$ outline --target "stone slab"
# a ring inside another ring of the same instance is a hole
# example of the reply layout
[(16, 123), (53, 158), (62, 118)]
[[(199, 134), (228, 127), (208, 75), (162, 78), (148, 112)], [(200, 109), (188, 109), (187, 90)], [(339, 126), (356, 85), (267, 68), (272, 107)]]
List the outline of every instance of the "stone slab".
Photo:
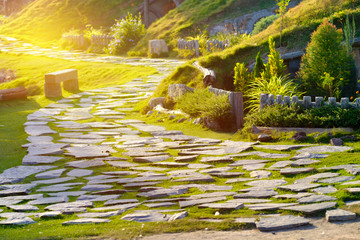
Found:
[(246, 182), (254, 180), (254, 178), (237, 178), (235, 179), (230, 179), (226, 181), (226, 184), (230, 184), (237, 183)]
[(338, 189), (332, 186), (327, 186), (325, 187), (320, 187), (312, 189), (310, 190), (313, 192), (321, 194), (329, 194), (334, 193), (338, 191)]
[(250, 177), (258, 179), (269, 178), (272, 174), (272, 172), (268, 171), (260, 170), (256, 170), (258, 171), (253, 171), (250, 173)]
[(121, 204), (138, 203), (140, 201), (137, 199), (115, 199), (113, 200), (109, 200), (104, 203), (104, 206), (118, 205)]
[(0, 221), (0, 225), (27, 225), (36, 223), (37, 222), (32, 219), (28, 217), (24, 217), (22, 218), (9, 218), (5, 220)]
[(246, 165), (261, 164), (269, 162), (269, 160), (239, 160), (231, 164), (228, 165), (231, 167), (244, 166)]
[(19, 182), (23, 180), (27, 177), (34, 174), (45, 171), (46, 171), (56, 167), (52, 166), (49, 166), (45, 165), (43, 166), (19, 166), (10, 168), (3, 171), (4, 172), (0, 174), (0, 184), (15, 183)]
[(100, 160), (93, 159), (95, 160), (84, 160), (68, 162), (65, 164), (69, 167), (78, 168), (88, 168), (95, 167), (104, 166), (106, 165), (104, 161)]
[(105, 212), (100, 213), (92, 212), (77, 214), (78, 217), (83, 218), (106, 218), (120, 215), (126, 210), (119, 210), (115, 211)]
[(295, 175), (299, 174), (313, 172), (317, 170), (314, 168), (284, 168), (280, 170), (280, 173), (284, 175)]
[(201, 205), (202, 204), (215, 202), (222, 201), (226, 200), (226, 197), (215, 197), (213, 198), (205, 198), (197, 199), (193, 200), (179, 201), (179, 204), (181, 208), (189, 207), (197, 205)]
[(100, 191), (109, 189), (113, 188), (113, 185), (97, 184), (99, 185), (87, 185), (81, 188), (81, 190), (86, 191)]
[(66, 169), (62, 168), (63, 169), (58, 169), (45, 172), (40, 173), (34, 176), (38, 179), (46, 179), (59, 178)]
[(160, 155), (162, 156), (157, 156), (141, 157), (134, 157), (133, 160), (134, 162), (139, 163), (153, 163), (157, 162), (164, 161), (170, 158), (170, 156), (168, 155)]
[(103, 146), (98, 146), (92, 145), (94, 146), (73, 147), (69, 147), (64, 149), (69, 153), (65, 153), (65, 155), (68, 155), (73, 156), (76, 158), (87, 158), (106, 157), (110, 155), (110, 153), (116, 152), (111, 148), (113, 147)]
[(58, 161), (63, 159), (62, 157), (48, 156), (39, 156), (27, 155), (23, 158), (22, 163), (24, 165), (29, 165), (46, 164), (50, 164)]
[(211, 177), (212, 176), (223, 178), (233, 178), (238, 177), (244, 175), (244, 173), (240, 172), (220, 172), (222, 173), (217, 172), (215, 173), (210, 173)]
[(360, 188), (345, 188), (347, 189), (343, 189), (346, 191), (350, 193), (351, 193), (355, 194), (360, 193)]
[(259, 222), (256, 223), (256, 227), (261, 231), (276, 231), (280, 230), (289, 229), (305, 225), (308, 225), (311, 221), (307, 219), (302, 217), (298, 217), (290, 215), (286, 215), (284, 216), (275, 217), (269, 218), (261, 218)]
[(323, 195), (312, 195), (310, 196), (298, 199), (297, 202), (301, 204), (315, 203), (320, 202), (331, 201), (335, 201), (338, 199), (336, 198), (331, 196)]
[(336, 209), (332, 210), (327, 210), (326, 213), (326, 220), (330, 222), (339, 221), (348, 221), (355, 220), (356, 218), (356, 213), (355, 213), (341, 209)]
[(108, 219), (91, 218), (81, 218), (79, 219), (63, 222), (62, 225), (70, 225), (87, 224), (91, 224), (108, 223), (112, 221)]
[(275, 190), (269, 189), (264, 189), (262, 190), (260, 189), (256, 191), (250, 191), (245, 193), (234, 195), (234, 198), (267, 198), (272, 197), (278, 195), (278, 194)]
[(303, 184), (299, 183), (301, 184), (293, 184), (282, 186), (277, 187), (280, 189), (293, 191), (298, 192), (306, 191), (307, 190), (321, 186), (320, 184)]
[(298, 205), (295, 203), (261, 203), (259, 204), (251, 204), (245, 205), (245, 207), (251, 210), (258, 211), (268, 211), (277, 210), (283, 207)]
[(47, 197), (45, 198), (41, 198), (28, 202), (28, 204), (33, 205), (44, 205), (56, 203), (63, 203), (68, 201), (68, 198), (66, 197)]
[(279, 161), (273, 164), (273, 165), (268, 168), (271, 169), (279, 169), (284, 168), (290, 165), (290, 163), (291, 165), (293, 161)]
[(79, 169), (74, 169), (67, 173), (67, 176), (74, 177), (82, 177), (91, 175), (95, 172), (93, 170)]
[(353, 147), (339, 146), (312, 146), (314, 147), (304, 148), (300, 150), (297, 150), (297, 153), (332, 153), (345, 152), (353, 149)]
[(282, 185), (287, 184), (287, 181), (286, 181), (282, 179), (277, 179), (273, 180), (261, 180), (253, 181), (246, 183), (245, 184), (245, 185), (250, 186), (262, 188), (274, 188)]
[(126, 215), (121, 218), (123, 220), (139, 222), (164, 222), (168, 221), (170, 217), (168, 215), (156, 212), (149, 212), (145, 213), (145, 212), (143, 213), (135, 213)]
[(214, 165), (204, 164), (189, 164), (187, 167), (191, 169), (205, 169), (209, 168), (214, 167)]
[(308, 145), (256, 145), (256, 148), (267, 149), (267, 150), (284, 151), (289, 151), (294, 150), (305, 147), (310, 146)]
[(169, 207), (174, 206), (179, 204), (172, 202), (162, 202), (160, 203), (152, 203), (144, 204), (144, 206), (151, 208)]
[(325, 210), (336, 206), (337, 202), (324, 202), (322, 203), (317, 203), (304, 205), (300, 205), (287, 207), (282, 208), (282, 209), (287, 210), (302, 212), (306, 214), (311, 214), (316, 212)]
[(31, 182), (34, 184), (54, 184), (61, 183), (69, 181), (76, 179), (72, 177), (61, 177), (63, 178), (59, 178), (44, 180), (38, 180)]
[(27, 204), (24, 204), (20, 205), (12, 205), (6, 206), (9, 208), (15, 211), (23, 212), (28, 211), (38, 211), (39, 209), (38, 207), (31, 205)]
[(336, 177), (324, 179), (319, 180), (316, 182), (323, 183), (327, 183), (331, 184), (336, 183), (350, 181), (352, 180), (356, 177), (350, 176), (338, 176), (340, 177)]
[(243, 203), (239, 203), (233, 202), (235, 203), (210, 203), (202, 204), (197, 207), (202, 208), (208, 208), (224, 210), (236, 210), (240, 209), (244, 207), (244, 205)]
[(50, 127), (46, 126), (26, 126), (25, 129), (25, 131), (28, 135), (33, 136), (41, 136), (45, 135), (54, 134), (57, 132), (53, 130)]
[(225, 157), (205, 157), (201, 158), (200, 162), (205, 163), (205, 164), (208, 163), (232, 163), (233, 161), (233, 159), (227, 156), (223, 156)]
[(187, 166), (189, 164), (187, 163), (171, 162), (155, 162), (157, 163), (152, 164), (156, 166), (171, 167), (182, 168)]
[(215, 181), (214, 178), (208, 175), (202, 175), (204, 176), (189, 177), (177, 179), (172, 180), (172, 182), (196, 182), (194, 183), (201, 182), (213, 182)]
[(307, 159), (301, 159), (297, 160), (291, 163), (291, 166), (294, 167), (304, 166), (318, 163), (320, 162), (319, 160)]

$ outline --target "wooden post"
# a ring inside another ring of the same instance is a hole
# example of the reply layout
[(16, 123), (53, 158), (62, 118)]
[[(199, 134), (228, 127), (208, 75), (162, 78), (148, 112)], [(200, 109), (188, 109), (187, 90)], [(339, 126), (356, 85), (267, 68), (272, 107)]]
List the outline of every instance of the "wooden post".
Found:
[(199, 57), (200, 55), (200, 51), (199, 40), (195, 40), (195, 46), (196, 56)]
[(232, 113), (235, 117), (236, 125), (237, 129), (239, 129), (243, 127), (244, 120), (243, 117), (243, 93), (239, 92), (231, 92), (229, 95), (230, 105), (231, 103), (231, 111)]
[(148, 28), (150, 24), (149, 13), (150, 13), (149, 10), (150, 5), (149, 1), (151, 0), (144, 0), (144, 23), (146, 28)]

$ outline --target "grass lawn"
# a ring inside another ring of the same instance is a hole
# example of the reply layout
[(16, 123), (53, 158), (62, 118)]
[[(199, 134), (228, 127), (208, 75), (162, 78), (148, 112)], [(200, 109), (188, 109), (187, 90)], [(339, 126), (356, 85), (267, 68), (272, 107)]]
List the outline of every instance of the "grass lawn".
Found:
[[(43, 92), (44, 78), (44, 74), (64, 69), (74, 68), (78, 70), (80, 91), (110, 86), (114, 86), (124, 84), (134, 79), (158, 73), (155, 68), (141, 66), (137, 67), (126, 65), (104, 63), (74, 62), (63, 60), (43, 57), (25, 56), (18, 56), (7, 54), (0, 54), (0, 64), (3, 68), (15, 70), (18, 76), (16, 80), (11, 82), (1, 84), (0, 89), (5, 89), (20, 86), (24, 86), (29, 90), (30, 94), (37, 94), (28, 98), (28, 100), (8, 101), (0, 101), (0, 172), (8, 168), (21, 164), (22, 160), (26, 153), (26, 150), (21, 148), (21, 145), (27, 143), (26, 139), (27, 135), (24, 131), (23, 125), (26, 121), (27, 115), (59, 99), (46, 99)], [(64, 90), (63, 95), (68, 96), (72, 94)]]

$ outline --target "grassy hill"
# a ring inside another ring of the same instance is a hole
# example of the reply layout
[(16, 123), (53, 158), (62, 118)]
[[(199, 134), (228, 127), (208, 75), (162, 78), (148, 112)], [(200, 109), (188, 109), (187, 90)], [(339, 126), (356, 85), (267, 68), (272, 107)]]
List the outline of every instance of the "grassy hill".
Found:
[(114, 23), (114, 19), (120, 18), (129, 11), (132, 12), (144, 1), (140, 0), (108, 0), (104, 1), (92, 0), (36, 0), (30, 4), (20, 12), (5, 20), (3, 24), (0, 28), (0, 34), (16, 37), (30, 42), (42, 45), (47, 45), (51, 42), (59, 40), (64, 32), (74, 29), (84, 29), (89, 24), (96, 28), (105, 27), (109, 27)]
[[(360, 25), (360, 0), (303, 0), (299, 5), (289, 10), (285, 15), (283, 35), (283, 43), (282, 52), (288, 52), (296, 50), (304, 50), (310, 40), (311, 33), (323, 22), (324, 18), (330, 18), (338, 28), (342, 28), (345, 22), (346, 15), (353, 16), (356, 22), (357, 30), (357, 35), (359, 35)], [(221, 52), (215, 53), (199, 59), (201, 65), (208, 68), (215, 70), (217, 77), (216, 87), (232, 90), (233, 86), (233, 68), (237, 62), (243, 62), (247, 64), (253, 62), (258, 51), (264, 54), (268, 52), (268, 37), (273, 36), (278, 46), (279, 40), (280, 19), (278, 19), (265, 30), (233, 47)], [(191, 66), (187, 65), (179, 68), (160, 85), (154, 95), (162, 95), (166, 94), (168, 84), (177, 83), (190, 83), (195, 86), (200, 83), (194, 83), (194, 79), (201, 79), (201, 73)]]

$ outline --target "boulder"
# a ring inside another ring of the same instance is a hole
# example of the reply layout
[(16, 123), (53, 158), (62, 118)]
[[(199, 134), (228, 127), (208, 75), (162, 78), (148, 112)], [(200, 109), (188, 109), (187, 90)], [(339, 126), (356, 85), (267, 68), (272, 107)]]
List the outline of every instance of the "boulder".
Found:
[(155, 108), (158, 104), (159, 105), (163, 106), (165, 101), (165, 97), (157, 97), (155, 98), (151, 98), (149, 102), (149, 106), (151, 110)]
[(149, 43), (149, 52), (150, 56), (154, 57), (167, 56), (169, 52), (168, 47), (166, 43), (163, 39), (157, 39), (155, 40), (150, 40)]
[(307, 134), (304, 132), (299, 132), (295, 133), (290, 139), (292, 140), (299, 141), (305, 140), (307, 138)]
[(342, 146), (343, 144), (343, 140), (339, 138), (333, 138), (330, 140), (330, 144), (334, 146)]
[(204, 125), (208, 128), (215, 131), (220, 131), (222, 129), (220, 123), (217, 121), (209, 117), (205, 117), (203, 120)]
[(184, 84), (170, 84), (168, 88), (168, 96), (173, 100), (174, 100), (179, 97), (183, 95), (188, 92), (192, 92), (195, 90), (192, 88), (188, 87)]
[(272, 140), (272, 137), (270, 135), (264, 134), (262, 134), (258, 136), (258, 141), (263, 142), (268, 142)]

